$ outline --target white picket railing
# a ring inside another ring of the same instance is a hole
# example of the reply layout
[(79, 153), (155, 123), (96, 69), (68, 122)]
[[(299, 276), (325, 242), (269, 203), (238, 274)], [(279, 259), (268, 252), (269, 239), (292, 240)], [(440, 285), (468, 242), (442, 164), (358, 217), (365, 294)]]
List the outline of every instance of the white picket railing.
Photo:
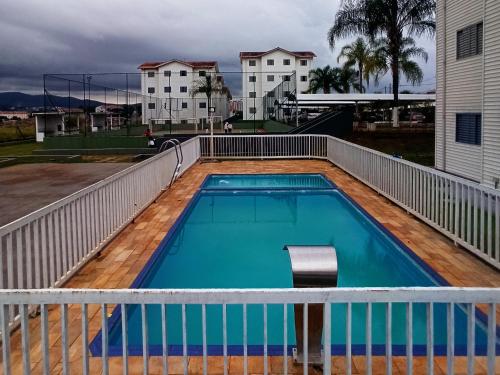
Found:
[[(177, 163), (175, 152), (171, 149), (120, 172), (0, 228), (0, 289), (20, 289), (56, 287), (61, 285), (99, 251), (137, 215), (153, 201), (168, 185)], [(193, 139), (182, 144), (184, 155), (184, 164), (181, 170), (183, 172), (199, 159), (199, 139)], [(10, 311), (12, 319), (14, 310)]]
[[(201, 158), (239, 159), (311, 158), (328, 160), (385, 196), (494, 266), (500, 269), (500, 193), (464, 179), (402, 160), (328, 136), (314, 135), (244, 136), (231, 135), (214, 137), (200, 136), (183, 144), (185, 159), (182, 172)], [(59, 287), (105, 245), (140, 212), (152, 202), (168, 184), (176, 164), (175, 152), (167, 151), (0, 228), (0, 289), (21, 289)], [(325, 313), (330, 314), (329, 303), (427, 303), (432, 312), (432, 303), (467, 303), (469, 330), (474, 331), (474, 304), (489, 304), (488, 343), (489, 364), (494, 363), (494, 352), (491, 348), (496, 339), (493, 330), (495, 323), (495, 304), (500, 303), (498, 289), (476, 289), (472, 290), (442, 288), (438, 289), (385, 290), (349, 289), (314, 291), (275, 290), (247, 291), (122, 291), (0, 290), (0, 302), (1, 332), (9, 332), (9, 326), (20, 323), (23, 342), (28, 340), (27, 313), (41, 304), (42, 336), (48, 334), (45, 322), (48, 304), (62, 305), (61, 324), (67, 334), (67, 304), (97, 304), (104, 307), (108, 304), (186, 304), (265, 304), (325, 303)], [(8, 366), (8, 334), (2, 344), (4, 373)], [(29, 367), (29, 351), (23, 350), (25, 365)], [(469, 366), (473, 365), (473, 350), (469, 355)], [(106, 324), (107, 314), (102, 314), (102, 324)], [(68, 344), (63, 333), (63, 346)]]
[(226, 135), (226, 136), (213, 136), (213, 151), (210, 136), (200, 136), (201, 154), (201, 158), (234, 159), (290, 159), (319, 158), (323, 159), (327, 157), (327, 137), (320, 135), (261, 135), (257, 136), (251, 135)]
[(422, 220), (448, 237), (495, 267), (500, 269), (500, 191), (486, 187), (474, 182), (394, 157), (332, 137), (328, 137), (328, 160)]
[[(394, 344), (392, 326), (403, 330), (404, 351), (395, 355), (405, 355), (408, 374), (413, 372), (414, 350), (405, 350), (416, 346), (414, 327), (414, 311), (418, 303), (425, 305), (423, 321), (425, 331), (424, 354), (426, 358), (426, 373), (434, 373), (434, 359), (437, 342), (437, 330), (445, 335), (445, 353), (448, 373), (463, 372), (465, 368), (455, 368), (456, 337), (466, 331), (466, 342), (460, 343), (460, 350), (465, 350), (468, 373), (474, 373), (476, 357), (486, 355), (488, 374), (495, 374), (495, 364), (498, 341), (496, 330), (496, 305), (500, 303), (500, 289), (434, 288), (371, 289), (353, 288), (322, 288), (318, 289), (166, 290), (81, 290), (62, 289), (40, 290), (0, 290), (0, 327), (3, 332), (8, 332), (8, 308), (13, 305), (19, 308), (21, 319), (21, 343), (12, 348), (9, 334), (2, 339), (3, 374), (10, 375), (14, 364), (27, 375), (34, 365), (29, 348), (40, 347), (43, 373), (50, 374), (55, 363), (62, 363), (63, 373), (77, 372), (89, 374), (89, 327), (102, 329), (99, 339), (100, 354), (93, 360), (93, 369), (107, 375), (110, 368), (110, 342), (108, 308), (114, 306), (123, 314), (113, 324), (124, 338), (129, 337), (127, 311), (133, 306), (140, 308), (140, 333), (134, 339), (134, 345), (142, 348), (140, 353), (131, 354), (128, 339), (120, 340), (121, 373), (128, 374), (130, 356), (142, 356), (144, 375), (150, 371), (150, 326), (161, 336), (161, 341), (156, 337), (155, 345), (161, 345), (162, 373), (166, 374), (170, 363), (168, 331), (182, 329), (182, 353), (184, 373), (188, 374), (188, 332), (202, 332), (203, 374), (215, 370), (209, 368), (207, 343), (210, 338), (207, 328), (211, 323), (207, 318), (207, 305), (220, 305), (222, 342), (223, 373), (228, 374), (228, 336), (236, 333), (242, 337), (243, 355), (243, 373), (247, 375), (249, 367), (248, 319), (247, 306), (261, 305), (263, 316), (258, 325), (253, 321), (251, 327), (262, 330), (262, 357), (264, 375), (270, 371), (268, 329), (279, 329), (283, 334), (282, 353), (284, 357), (283, 368), (274, 372), (288, 373), (287, 311), (289, 306), (296, 304), (306, 309), (312, 304), (323, 304), (323, 349), (324, 353), (323, 374), (331, 374), (331, 332), (345, 332), (344, 340), (345, 362), (346, 374), (352, 374), (353, 332), (360, 329), (353, 324), (361, 319), (367, 324), (363, 342), (366, 370), (369, 375), (372, 370), (373, 349), (376, 341), (372, 334), (380, 322), (374, 321), (375, 304), (384, 306), (385, 337), (377, 341), (383, 348), (387, 374), (391, 374)], [(60, 334), (61, 352), (49, 349), (49, 310), (59, 309), (60, 324), (50, 332)], [(487, 318), (483, 325), (486, 340), (481, 341), (481, 354), (476, 344), (477, 305), (483, 305)], [(170, 305), (180, 305), (182, 310), (182, 327), (168, 326), (166, 308)], [(227, 305), (240, 307), (243, 311), (241, 324), (228, 324)], [(280, 306), (284, 313), (275, 327), (268, 327), (268, 310), (273, 306)], [(29, 325), (28, 305), (38, 307), (41, 314), (37, 326)], [(308, 324), (319, 324), (304, 313), (304, 353), (308, 352)], [(392, 315), (396, 305), (403, 305), (404, 325)], [(332, 309), (340, 307), (345, 313), (345, 319), (332, 319)], [(455, 323), (457, 312), (465, 314), (466, 326), (458, 327)], [(193, 319), (188, 310), (188, 306), (201, 308), (202, 314)], [(353, 314), (353, 306), (364, 305), (364, 317)], [(81, 360), (70, 362), (70, 352), (74, 356), (75, 349), (81, 350)], [(11, 352), (20, 346), (24, 349), (16, 357), (16, 364), (12, 363)], [(161, 311), (153, 318), (147, 312), (153, 307)], [(442, 314), (434, 313), (438, 306), (445, 306)], [(307, 355), (302, 372), (308, 374)], [(80, 340), (80, 344), (69, 340), (70, 328), (72, 337)], [(96, 367), (95, 361), (100, 361), (100, 368)], [(90, 323), (88, 311), (92, 312)], [(210, 334), (214, 336), (213, 325)]]

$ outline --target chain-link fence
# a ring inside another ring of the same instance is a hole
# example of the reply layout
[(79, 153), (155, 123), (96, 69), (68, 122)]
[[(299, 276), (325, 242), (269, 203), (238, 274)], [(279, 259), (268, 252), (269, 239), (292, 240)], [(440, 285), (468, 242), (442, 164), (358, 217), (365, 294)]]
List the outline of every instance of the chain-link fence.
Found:
[(229, 131), (224, 123), (231, 123), (232, 133), (287, 132), (295, 123), (294, 101), (297, 90), (297, 78), (294, 72), (255, 73), (202, 71), (188, 72), (181, 70), (131, 73), (67, 74), (44, 74), (44, 104), (37, 115), (38, 132), (44, 137), (68, 135), (93, 136), (142, 136), (148, 128), (157, 134), (201, 134), (210, 132), (210, 117), (213, 122), (213, 131), (217, 133)]

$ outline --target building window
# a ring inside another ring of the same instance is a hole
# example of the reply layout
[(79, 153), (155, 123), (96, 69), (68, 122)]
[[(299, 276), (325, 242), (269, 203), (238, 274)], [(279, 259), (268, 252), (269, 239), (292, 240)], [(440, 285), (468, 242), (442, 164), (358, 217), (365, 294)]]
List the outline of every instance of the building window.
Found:
[(164, 88), (164, 92), (167, 93), (171, 93), (171, 87), (169, 86), (165, 86)]
[(222, 82), (223, 77), (221, 76), (217, 76), (216, 79), (217, 82)]
[(148, 109), (153, 110), (155, 109), (155, 104), (154, 102), (150, 102), (149, 104), (148, 102)]
[(154, 94), (155, 92), (155, 88), (153, 87), (148, 87), (148, 93), (150, 94)]
[(254, 114), (256, 113), (256, 107), (249, 107), (249, 113)]
[(180, 72), (180, 76), (187, 76), (187, 71), (185, 70), (181, 70)]
[(205, 77), (206, 75), (206, 71), (199, 71), (199, 77)]
[(180, 92), (183, 93), (187, 93), (187, 86), (180, 86)]
[(188, 103), (186, 102), (182, 102), (182, 109), (187, 109), (188, 107)]
[(301, 76), (301, 82), (307, 82), (308, 81), (308, 77), (306, 76)]
[(290, 65), (290, 59), (284, 59), (283, 61), (283, 65), (287, 66)]
[(274, 64), (274, 59), (267, 59), (267, 65), (269, 66), (273, 66)]
[(267, 81), (270, 82), (274, 82), (274, 75), (267, 75)]
[(290, 76), (288, 75), (283, 75), (283, 81), (290, 81)]
[(201, 109), (205, 109), (207, 107), (207, 103), (205, 102), (199, 102), (199, 108)]
[(256, 98), (256, 92), (249, 92), (249, 97), (252, 98)]
[(255, 67), (256, 65), (256, 60), (249, 60), (249, 66)]
[(482, 54), (483, 40), (483, 23), (478, 23), (460, 30), (457, 33), (457, 59), (461, 59), (473, 56)]
[(479, 113), (456, 113), (456, 142), (474, 145), (481, 145), (481, 135), (482, 115)]
[(249, 76), (249, 82), (256, 82), (256, 76)]
[(151, 72), (153, 71), (147, 73), (147, 74), (149, 78), (154, 78), (155, 76), (155, 72)]
[(188, 121), (186, 119), (182, 119), (181, 122), (182, 125), (187, 125), (188, 123)]
[(300, 65), (303, 66), (307, 66), (307, 60), (303, 59), (301, 60), (300, 61)]
[(284, 91), (283, 93), (283, 97), (284, 97), (288, 98), (290, 95), (290, 91)]
[(275, 92), (274, 91), (270, 91), (267, 93), (267, 97), (272, 98), (276, 97), (275, 96)]
[(164, 76), (167, 77), (171, 77), (171, 72), (169, 69), (168, 71), (164, 71)]

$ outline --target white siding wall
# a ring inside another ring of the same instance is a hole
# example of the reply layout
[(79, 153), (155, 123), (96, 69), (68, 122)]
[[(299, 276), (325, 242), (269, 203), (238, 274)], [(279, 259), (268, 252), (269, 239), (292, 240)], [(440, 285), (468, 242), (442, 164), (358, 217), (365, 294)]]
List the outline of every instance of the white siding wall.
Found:
[[(437, 12), (437, 92), (436, 115), (436, 167), (480, 182), (491, 187), (498, 187), (498, 178), (500, 178), (500, 0), (439, 0)], [(483, 21), (484, 16), (484, 43), (483, 54), (459, 60), (456, 59), (456, 45), (457, 31), (465, 27)], [(461, 112), (473, 112), (482, 113), (482, 145), (478, 146), (455, 143), (455, 114)]]
[[(441, 165), (446, 171), (475, 180), (481, 180), (482, 156), (481, 146), (464, 144), (455, 142), (456, 113), (465, 112), (482, 112), (482, 55), (457, 60), (456, 55), (457, 31), (482, 20), (483, 0), (446, 0), (446, 46), (445, 50), (446, 66), (445, 78), (446, 88), (444, 103), (438, 103), (439, 109), (446, 107), (444, 123), (442, 121), (442, 113), (437, 113), (438, 127), (444, 127), (445, 145), (444, 158)], [(441, 92), (438, 99), (443, 99)], [(437, 61), (442, 61), (441, 55)], [(439, 83), (442, 90), (443, 83)]]
[(441, 0), (437, 2), (436, 22), (437, 20), (436, 41), (436, 115), (435, 138), (435, 167), (441, 170), (445, 169), (444, 157), (446, 148), (444, 133), (445, 129), (444, 125), (445, 121), (445, 89), (446, 85), (445, 76), (445, 72), (446, 56), (444, 52), (445, 50), (445, 32), (446, 28), (445, 17), (445, 0)]
[(484, 163), (483, 176), (483, 183), (492, 187), (498, 187), (498, 179), (500, 176), (500, 0), (487, 0), (485, 6), (486, 11), (484, 35), (485, 49), (484, 53), (485, 61), (484, 72), (485, 76), (484, 99), (483, 132)]

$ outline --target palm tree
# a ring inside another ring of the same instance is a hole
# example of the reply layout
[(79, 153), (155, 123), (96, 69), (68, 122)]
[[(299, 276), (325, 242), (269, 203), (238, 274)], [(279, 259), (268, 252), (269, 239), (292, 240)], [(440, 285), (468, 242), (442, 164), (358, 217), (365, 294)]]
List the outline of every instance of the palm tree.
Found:
[[(423, 73), (418, 63), (411, 59), (415, 57), (420, 58), (427, 62), (428, 58), (428, 54), (423, 48), (417, 47), (414, 38), (406, 37), (401, 40), (398, 63), (399, 70), (399, 74), (403, 74), (407, 81), (414, 85), (420, 84), (423, 79)], [(392, 59), (390, 50), (389, 41), (385, 38), (380, 38), (374, 42), (375, 49), (375, 53), (379, 62), (379, 72), (382, 76), (392, 69)]]
[(329, 94), (331, 92), (331, 88), (335, 85), (338, 79), (336, 71), (328, 65), (323, 68), (317, 68), (309, 72), (310, 80), (309, 92), (315, 93), (321, 89), (325, 94)]
[(198, 94), (205, 94), (207, 98), (208, 102), (208, 110), (210, 110), (211, 104), (211, 99), (213, 94), (222, 94), (228, 92), (228, 89), (223, 84), (222, 80), (217, 79), (216, 75), (212, 75), (207, 73), (204, 77), (194, 82), (193, 86), (190, 93), (193, 98)]
[(400, 67), (400, 57), (402, 41), (407, 37), (427, 35), (434, 36), (435, 28), (435, 18), (436, 0), (344, 0), (335, 17), (335, 21), (328, 33), (328, 40), (330, 47), (334, 48), (337, 40), (359, 34), (364, 35), (373, 40), (379, 37), (387, 38), (387, 49), (390, 60), (390, 69), (392, 73), (394, 100), (397, 107), (399, 97)]
[(357, 72), (352, 68), (348, 66), (340, 67), (333, 68), (334, 73), (336, 78), (333, 84), (333, 88), (340, 93), (351, 93), (351, 87), (358, 92), (362, 92), (363, 88), (358, 81), (358, 76), (359, 72)]
[[(364, 92), (363, 79), (369, 84), (371, 75), (375, 74), (379, 70), (376, 64), (376, 60), (373, 48), (367, 43), (366, 43), (364, 38), (359, 37), (351, 44), (346, 45), (342, 48), (336, 62), (340, 62), (341, 58), (345, 60), (344, 67), (347, 68), (357, 67), (359, 75), (359, 79), (358, 88), (359, 92)], [(378, 80), (378, 76), (375, 76), (376, 83)]]

